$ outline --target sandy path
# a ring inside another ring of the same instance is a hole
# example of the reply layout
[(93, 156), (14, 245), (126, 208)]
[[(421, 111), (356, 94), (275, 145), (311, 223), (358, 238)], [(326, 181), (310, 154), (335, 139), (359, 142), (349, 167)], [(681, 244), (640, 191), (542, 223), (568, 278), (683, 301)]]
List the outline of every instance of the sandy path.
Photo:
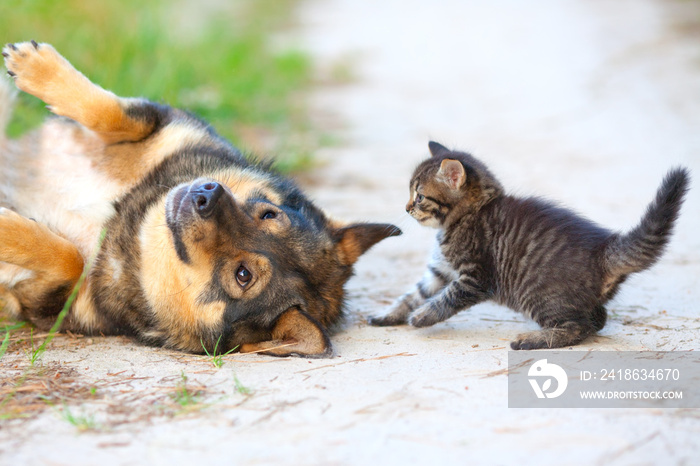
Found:
[[(107, 396), (73, 410), (76, 414), (94, 413), (98, 431), (80, 434), (53, 409), (30, 423), (0, 423), (0, 464), (190, 464), (196, 461), (263, 464), (430, 463), (545, 464), (692, 464), (700, 453), (698, 412), (691, 410), (520, 410), (507, 408), (507, 343), (516, 333), (537, 327), (503, 307), (485, 304), (430, 329), (367, 327), (363, 318), (381, 309), (420, 276), (433, 234), (402, 215), (411, 168), (426, 155), (428, 139), (472, 151), (486, 161), (511, 191), (555, 198), (607, 226), (624, 229), (635, 224), (669, 166), (683, 164), (700, 174), (700, 50), (697, 39), (680, 26), (687, 13), (671, 2), (629, 0), (620, 2), (546, 1), (529, 10), (522, 1), (446, 2), (395, 1), (312, 0), (305, 4), (301, 17), (305, 32), (301, 39), (326, 69), (350, 59), (358, 75), (354, 83), (319, 90), (313, 100), (321, 120), (343, 124), (335, 133), (342, 143), (320, 154), (327, 163), (308, 187), (319, 203), (340, 218), (398, 222), (405, 236), (384, 241), (361, 260), (350, 284), (349, 324), (334, 340), (338, 356), (329, 360), (278, 359), (254, 356), (228, 358), (222, 369), (215, 369), (206, 359), (138, 346), (121, 339), (65, 340), (45, 356), (45, 364), (60, 363)], [(609, 326), (580, 349), (695, 349), (698, 345), (698, 278), (700, 274), (700, 189), (692, 189), (668, 253), (657, 267), (629, 281), (613, 305)], [(180, 386), (184, 371), (190, 390), (206, 386), (206, 395), (195, 414), (177, 414), (170, 397)], [(248, 396), (235, 392), (234, 376), (254, 393)]]

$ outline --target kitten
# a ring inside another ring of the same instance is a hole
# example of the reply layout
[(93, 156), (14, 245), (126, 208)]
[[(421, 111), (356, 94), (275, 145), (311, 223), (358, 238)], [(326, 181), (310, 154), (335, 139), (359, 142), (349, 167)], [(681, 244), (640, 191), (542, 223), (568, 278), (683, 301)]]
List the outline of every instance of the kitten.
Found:
[(629, 274), (647, 269), (659, 259), (665, 249), (689, 184), (689, 174), (685, 168), (676, 168), (668, 173), (638, 226), (625, 234), (611, 232), (570, 211), (538, 198), (519, 198), (505, 194), (501, 185), (483, 163), (466, 153), (451, 151), (439, 144), (430, 141), (429, 146), (432, 157), (417, 166), (410, 183), (411, 197), (406, 209), (420, 224), (439, 229), (437, 237), (438, 246), (424, 276), (414, 288), (396, 301), (386, 315), (369, 319), (372, 325), (383, 326), (409, 323), (417, 327), (431, 326), (480, 302), (492, 300), (528, 315), (541, 326), (542, 330), (519, 335), (511, 344), (512, 349), (556, 348), (576, 344), (604, 327), (607, 312), (604, 306), (616, 293)]

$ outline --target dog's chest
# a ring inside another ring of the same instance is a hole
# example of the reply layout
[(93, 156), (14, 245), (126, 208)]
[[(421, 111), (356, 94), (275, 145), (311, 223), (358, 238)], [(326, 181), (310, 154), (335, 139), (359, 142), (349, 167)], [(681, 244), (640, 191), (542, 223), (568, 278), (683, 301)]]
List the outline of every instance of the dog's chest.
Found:
[(45, 224), (77, 245), (83, 255), (88, 256), (92, 251), (104, 223), (114, 212), (113, 201), (128, 189), (107, 176), (95, 168), (94, 158), (90, 156), (90, 151), (99, 150), (99, 146), (90, 141), (73, 137), (77, 132), (67, 130), (59, 124), (54, 125), (48, 124), (42, 129), (41, 148), (36, 158), (17, 187), (14, 203), (20, 213)]

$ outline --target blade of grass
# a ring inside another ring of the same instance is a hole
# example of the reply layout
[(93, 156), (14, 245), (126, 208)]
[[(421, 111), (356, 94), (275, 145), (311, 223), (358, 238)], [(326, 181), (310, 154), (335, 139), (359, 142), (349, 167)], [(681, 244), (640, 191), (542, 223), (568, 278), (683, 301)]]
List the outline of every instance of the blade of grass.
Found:
[(93, 415), (84, 414), (78, 415), (74, 414), (64, 402), (60, 415), (61, 418), (76, 428), (80, 432), (98, 430), (98, 426)]
[(233, 376), (234, 380), (234, 390), (238, 393), (245, 396), (249, 396), (253, 394), (254, 390), (242, 384), (238, 378), (237, 377), (235, 372)]
[(0, 360), (1, 360), (6, 352), (9, 345), (11, 331), (7, 329), (5, 336), (1, 345), (0, 346)]
[(4, 332), (5, 330), (5, 336), (3, 340), (2, 344), (0, 344), (0, 359), (1, 361), (6, 352), (8, 348), (11, 341), (11, 335), (13, 331), (23, 327), (27, 324), (24, 322), (20, 322), (12, 325), (5, 325)]
[(239, 346), (235, 346), (225, 353), (217, 354), (218, 348), (223, 334), (217, 340), (214, 348), (213, 353), (210, 353), (206, 347), (202, 339), (200, 337), (200, 343), (205, 353), (210, 359), (213, 365), (218, 368), (220, 368), (224, 365), (223, 357), (231, 353), (236, 350)]

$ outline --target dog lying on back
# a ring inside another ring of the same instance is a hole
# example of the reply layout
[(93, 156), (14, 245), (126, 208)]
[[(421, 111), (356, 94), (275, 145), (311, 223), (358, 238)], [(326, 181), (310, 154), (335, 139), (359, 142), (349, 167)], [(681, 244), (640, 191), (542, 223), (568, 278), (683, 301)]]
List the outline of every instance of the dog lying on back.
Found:
[[(145, 343), (193, 352), (238, 349), (243, 352), (258, 351), (273, 355), (329, 356), (332, 352), (328, 329), (343, 317), (344, 286), (358, 257), (379, 241), (402, 232), (390, 224), (345, 224), (328, 219), (291, 181), (245, 159), (240, 152), (218, 136), (209, 125), (183, 111), (141, 99), (121, 98), (90, 82), (50, 45), (32, 42), (7, 45), (3, 50), (7, 70), (18, 88), (43, 100), (59, 118), (50, 119), (36, 132), (16, 141), (0, 137), (0, 305), (11, 315), (46, 329), (53, 325), (105, 230), (95, 261), (61, 328), (86, 334), (129, 335)], [(0, 124), (3, 130), (10, 114), (12, 93), (8, 85), (0, 83)]]

